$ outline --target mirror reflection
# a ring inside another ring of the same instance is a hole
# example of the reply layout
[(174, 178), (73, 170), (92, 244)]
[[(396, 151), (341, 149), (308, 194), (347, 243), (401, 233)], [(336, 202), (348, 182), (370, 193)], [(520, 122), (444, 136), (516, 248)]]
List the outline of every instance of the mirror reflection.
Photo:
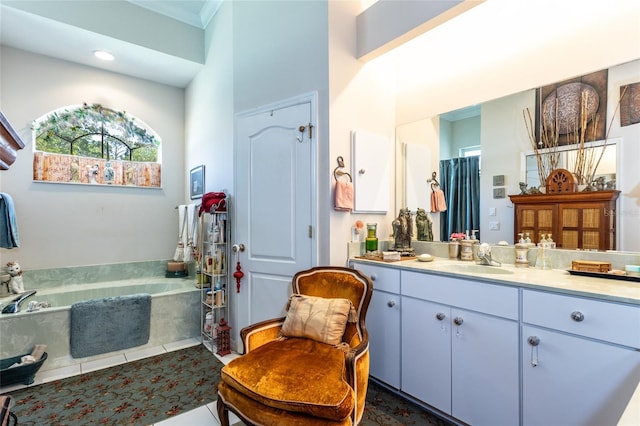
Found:
[[(400, 153), (398, 183), (398, 202), (415, 212), (419, 208), (425, 208), (433, 222), (434, 241), (448, 241), (451, 233), (478, 229), (481, 242), (495, 243), (502, 241), (514, 244), (514, 210), (508, 196), (521, 193), (520, 182), (524, 182), (527, 187), (541, 187), (536, 161), (522, 113), (527, 107), (534, 111), (536, 88), (484, 102), (474, 106), (397, 126), (396, 139)], [(640, 251), (640, 246), (625, 231), (638, 226), (640, 199), (640, 171), (631, 164), (630, 155), (637, 155), (640, 138), (640, 123), (622, 128), (619, 117), (611, 118), (620, 96), (619, 86), (639, 81), (640, 77), (640, 59), (631, 62), (609, 67), (607, 126), (611, 126), (611, 131), (605, 140), (586, 144), (585, 147), (606, 145), (593, 182), (594, 189), (616, 189), (622, 191), (617, 207), (616, 224), (618, 231), (618, 251)], [(451, 194), (446, 194), (448, 212), (432, 212), (430, 200), (432, 172), (436, 172), (439, 180), (443, 180), (441, 164), (471, 155), (479, 155), (478, 171), (480, 183), (477, 203), (465, 204), (470, 207), (465, 211), (459, 210), (455, 197), (460, 193), (461, 185)], [(575, 149), (570, 145), (558, 147), (559, 167), (571, 170), (575, 161)], [(452, 230), (449, 216), (462, 216), (469, 221), (464, 224), (454, 222)], [(478, 213), (479, 222), (473, 222), (472, 213)]]

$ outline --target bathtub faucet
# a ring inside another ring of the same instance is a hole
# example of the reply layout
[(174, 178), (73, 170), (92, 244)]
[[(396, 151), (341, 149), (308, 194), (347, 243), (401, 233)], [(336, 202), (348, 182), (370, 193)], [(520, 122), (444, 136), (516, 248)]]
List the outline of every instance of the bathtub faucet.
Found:
[(36, 294), (38, 291), (32, 290), (33, 291), (26, 292), (22, 294), (16, 298), (6, 306), (2, 310), (2, 314), (11, 313), (15, 313), (19, 312), (21, 304), (28, 298)]

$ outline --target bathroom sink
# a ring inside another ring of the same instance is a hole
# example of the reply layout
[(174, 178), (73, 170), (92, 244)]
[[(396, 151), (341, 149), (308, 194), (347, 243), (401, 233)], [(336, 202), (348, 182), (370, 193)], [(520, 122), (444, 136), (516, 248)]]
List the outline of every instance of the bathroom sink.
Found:
[(513, 274), (513, 271), (499, 267), (493, 266), (489, 266), (474, 264), (452, 264), (441, 267), (443, 268), (441, 269), (452, 272), (456, 272), (478, 274), (487, 274), (508, 275)]

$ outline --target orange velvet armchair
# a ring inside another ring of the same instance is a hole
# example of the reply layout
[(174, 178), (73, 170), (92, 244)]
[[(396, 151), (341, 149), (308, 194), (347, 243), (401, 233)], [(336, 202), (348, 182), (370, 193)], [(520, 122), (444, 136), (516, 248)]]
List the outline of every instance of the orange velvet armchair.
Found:
[(357, 425), (363, 416), (369, 376), (369, 344), (365, 319), (373, 288), (371, 280), (360, 272), (349, 268), (326, 266), (299, 272), (292, 279), (292, 291), (286, 317), (261, 322), (245, 328), (241, 331), (245, 354), (228, 363), (221, 371), (221, 381), (218, 386), (217, 409), (222, 426), (229, 426), (229, 411), (233, 412), (245, 423), (251, 425), (305, 425)]

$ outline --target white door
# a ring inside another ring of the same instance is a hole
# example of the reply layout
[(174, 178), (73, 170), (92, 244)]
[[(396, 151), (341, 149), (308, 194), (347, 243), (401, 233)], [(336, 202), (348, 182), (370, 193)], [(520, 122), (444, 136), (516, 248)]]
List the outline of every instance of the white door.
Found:
[(234, 256), (233, 267), (239, 259), (244, 273), (239, 294), (234, 292), (234, 336), (239, 344), (239, 329), (256, 322), (285, 315), (284, 307), (290, 292), (291, 277), (297, 272), (313, 266), (315, 236), (315, 208), (314, 149), (312, 145), (316, 139), (313, 115), (315, 98), (307, 96), (284, 105), (269, 107), (239, 115), (236, 119), (236, 151), (235, 232), (233, 239), (236, 244), (245, 244), (245, 251)]

